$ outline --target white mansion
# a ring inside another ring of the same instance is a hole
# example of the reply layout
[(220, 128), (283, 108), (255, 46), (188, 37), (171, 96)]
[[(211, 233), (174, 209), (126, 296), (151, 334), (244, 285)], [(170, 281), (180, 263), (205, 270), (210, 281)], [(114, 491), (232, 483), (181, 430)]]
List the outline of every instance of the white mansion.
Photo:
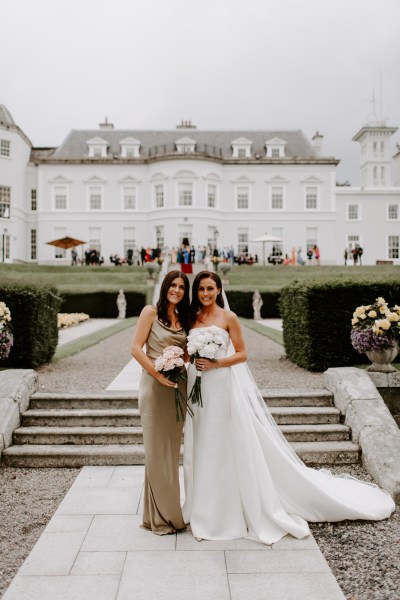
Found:
[(301, 247), (304, 255), (309, 246), (316, 244), (320, 247), (322, 264), (343, 264), (343, 251), (359, 243), (364, 249), (363, 264), (375, 264), (375, 260), (390, 260), (399, 265), (400, 217), (400, 147), (393, 158), (395, 177), (391, 182), (390, 136), (398, 130), (379, 122), (364, 127), (352, 138), (360, 144), (361, 187), (336, 186), (336, 158), (323, 156), (321, 135), (317, 132), (311, 144), (301, 131), (199, 131), (189, 122), (183, 122), (175, 130), (165, 131), (118, 130), (105, 121), (98, 130), (73, 130), (58, 148), (35, 148), (14, 121), (6, 106), (0, 106), (0, 261), (70, 264), (70, 253), (45, 243), (68, 235), (86, 242), (83, 249), (96, 248), (107, 261), (110, 254), (126, 254), (127, 248), (179, 246), (186, 236), (194, 246), (209, 244), (221, 247), (233, 245), (236, 252), (262, 253), (262, 245), (252, 240), (266, 233), (281, 239), (282, 252), (290, 254), (293, 247)]

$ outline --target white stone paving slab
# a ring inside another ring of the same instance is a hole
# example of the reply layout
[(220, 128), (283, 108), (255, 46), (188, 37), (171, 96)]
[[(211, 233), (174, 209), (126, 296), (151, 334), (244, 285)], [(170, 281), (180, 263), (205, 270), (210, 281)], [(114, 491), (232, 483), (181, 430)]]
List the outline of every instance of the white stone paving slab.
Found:
[(135, 550), (145, 551), (158, 550), (168, 551), (175, 550), (176, 535), (165, 535), (161, 536), (153, 534), (147, 530), (140, 527), (142, 520), (140, 515), (96, 515), (81, 547), (81, 551), (114, 551), (123, 552)]
[(227, 569), (228, 573), (297, 573), (313, 573), (330, 572), (328, 565), (319, 550), (282, 550), (278, 551), (265, 552), (243, 551), (240, 552), (230, 551), (225, 552), (227, 564)]
[(44, 532), (23, 564), (19, 572), (20, 575), (68, 575), (85, 536), (85, 532)]
[(121, 575), (126, 557), (126, 552), (97, 552), (79, 552), (77, 556), (74, 564), (71, 570), (71, 575)]
[(94, 575), (92, 576), (60, 576), (54, 577), (46, 576), (42, 577), (38, 576), (21, 577), (17, 577), (3, 596), (2, 600), (115, 600), (120, 579), (120, 575)]
[(272, 545), (272, 550), (319, 550), (319, 549), (314, 537), (310, 535), (302, 539), (297, 539), (290, 535), (288, 535), (283, 538), (277, 542)]
[(109, 385), (106, 389), (108, 390), (127, 391), (137, 391), (139, 388), (139, 382), (142, 370), (142, 368), (138, 362), (132, 358), (126, 366)]
[(114, 466), (87, 466), (82, 468), (79, 474), (73, 483), (71, 488), (84, 487), (92, 487), (107, 486), (109, 483), (112, 477), (116, 467)]
[(95, 515), (122, 513), (126, 515), (136, 513), (140, 497), (140, 489), (98, 487), (96, 488), (93, 487), (89, 488), (73, 488), (69, 491), (56, 512), (56, 514), (97, 514)]
[(224, 557), (224, 552), (171, 552), (156, 551), (152, 552), (129, 552), (126, 561), (118, 593), (117, 600), (230, 600), (230, 595)]
[(258, 323), (265, 326), (275, 329), (279, 331), (283, 331), (283, 324), (282, 319), (262, 319), (255, 321)]
[(181, 551), (196, 551), (200, 552), (207, 551), (235, 550), (240, 551), (244, 550), (259, 551), (272, 550), (271, 546), (259, 543), (255, 541), (243, 538), (234, 540), (218, 541), (207, 540), (197, 541), (192, 534), (190, 530), (182, 533), (177, 536), (176, 550)]
[(144, 480), (144, 466), (139, 466), (133, 470), (131, 466), (116, 466), (112, 476), (109, 481), (108, 487), (112, 488), (127, 487), (137, 488), (138, 486), (142, 488)]
[(87, 532), (91, 523), (93, 519), (93, 515), (87, 514), (89, 515), (54, 515), (50, 521), (44, 531), (48, 533), (63, 532)]
[(244, 574), (240, 574), (229, 575), (229, 579), (231, 594), (231, 600), (345, 600), (345, 597), (333, 577), (331, 573), (312, 573), (270, 574), (254, 574), (250, 575)]
[(58, 332), (58, 348), (66, 344), (101, 330), (107, 328), (120, 322), (118, 319), (90, 319), (72, 327), (60, 329)]

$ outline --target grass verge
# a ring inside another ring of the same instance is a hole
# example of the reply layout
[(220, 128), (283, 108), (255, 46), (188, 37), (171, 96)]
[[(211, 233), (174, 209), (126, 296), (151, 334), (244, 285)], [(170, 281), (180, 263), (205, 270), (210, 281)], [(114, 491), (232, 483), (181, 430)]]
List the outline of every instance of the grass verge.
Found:
[(94, 333), (90, 334), (61, 346), (56, 352), (53, 357), (52, 362), (72, 356), (92, 346), (97, 344), (105, 339), (134, 325), (137, 321), (137, 317), (131, 317)]
[(240, 317), (239, 316), (239, 320), (244, 326), (249, 328), (279, 344), (284, 347), (283, 339), (283, 335), (281, 331), (272, 328), (261, 324), (253, 320)]

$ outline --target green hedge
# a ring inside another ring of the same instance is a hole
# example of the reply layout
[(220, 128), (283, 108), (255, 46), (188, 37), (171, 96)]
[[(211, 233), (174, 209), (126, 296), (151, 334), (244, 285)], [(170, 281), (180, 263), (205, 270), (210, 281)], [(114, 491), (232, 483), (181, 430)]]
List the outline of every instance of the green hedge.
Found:
[(400, 304), (400, 280), (390, 280), (378, 282), (354, 281), (347, 280), (319, 283), (310, 281), (301, 283), (296, 282), (281, 289), (280, 309), (283, 320), (283, 337), (287, 357), (298, 365), (312, 371), (323, 371), (330, 367), (347, 366), (361, 363), (363, 355), (358, 354), (352, 347), (350, 340), (352, 314), (357, 306), (371, 304), (378, 296), (383, 296), (389, 305)]
[[(116, 303), (118, 292), (99, 291), (88, 293), (62, 293), (62, 302), (60, 312), (70, 313), (81, 312), (88, 314), (91, 318), (117, 318), (118, 314), (118, 309)], [(127, 303), (126, 317), (138, 316), (146, 303), (146, 295), (141, 292), (136, 292), (126, 291), (125, 296)]]
[(11, 321), (14, 343), (9, 357), (1, 366), (20, 368), (34, 368), (50, 361), (56, 349), (58, 341), (57, 314), (59, 310), (61, 300), (56, 289), (49, 286), (24, 285), (13, 282), (0, 282), (0, 300), (4, 301), (11, 312)]
[[(228, 290), (226, 294), (229, 304), (231, 310), (241, 317), (251, 319), (253, 318), (253, 310), (252, 303), (253, 291)], [(279, 302), (280, 292), (276, 291), (267, 291), (265, 292), (260, 292), (263, 302), (261, 313), (261, 318), (280, 318)]]

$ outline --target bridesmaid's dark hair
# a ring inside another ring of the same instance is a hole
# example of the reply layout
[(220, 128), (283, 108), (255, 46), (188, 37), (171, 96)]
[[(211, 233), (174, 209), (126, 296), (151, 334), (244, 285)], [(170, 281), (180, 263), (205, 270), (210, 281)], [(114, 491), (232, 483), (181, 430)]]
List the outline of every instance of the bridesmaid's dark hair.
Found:
[(176, 306), (176, 310), (181, 326), (188, 332), (189, 321), (190, 303), (189, 291), (190, 287), (188, 277), (182, 271), (174, 270), (167, 273), (163, 280), (161, 286), (159, 299), (156, 305), (157, 315), (159, 321), (168, 327), (171, 327), (171, 321), (168, 314), (169, 303), (167, 297), (168, 291), (174, 279), (181, 278), (184, 283), (184, 295), (182, 299)]
[(201, 308), (201, 304), (198, 298), (198, 291), (200, 283), (203, 279), (210, 278), (215, 282), (217, 287), (220, 291), (216, 298), (216, 304), (222, 308), (224, 308), (224, 302), (222, 294), (222, 283), (220, 278), (216, 272), (210, 271), (202, 271), (198, 273), (193, 282), (192, 289), (192, 298), (190, 308), (190, 326), (193, 325), (196, 320), (197, 315)]

